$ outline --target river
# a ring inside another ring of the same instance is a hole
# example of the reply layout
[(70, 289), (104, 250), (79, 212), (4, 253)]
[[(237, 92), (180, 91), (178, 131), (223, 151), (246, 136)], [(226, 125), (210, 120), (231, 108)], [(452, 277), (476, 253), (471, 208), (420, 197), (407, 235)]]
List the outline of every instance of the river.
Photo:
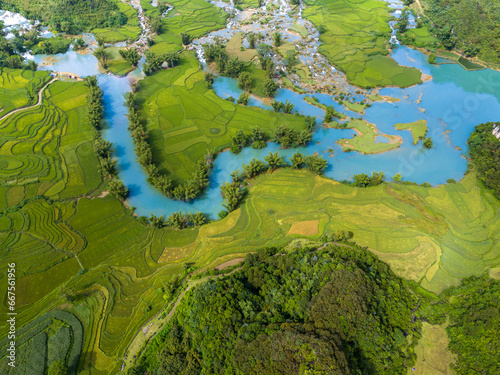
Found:
[[(467, 168), (466, 141), (476, 124), (496, 120), (500, 111), (500, 72), (487, 69), (479, 71), (468, 72), (456, 64), (430, 65), (425, 54), (407, 47), (398, 47), (390, 54), (399, 64), (419, 68), (424, 74), (431, 75), (433, 79), (408, 89), (390, 88), (381, 89), (379, 94), (399, 98), (399, 102), (376, 102), (361, 115), (347, 110), (327, 94), (307, 93), (325, 104), (332, 104), (339, 111), (356, 118), (360, 117), (375, 124), (382, 133), (403, 136), (403, 145), (395, 150), (380, 154), (364, 155), (357, 152), (343, 152), (340, 146), (335, 143), (339, 138), (352, 138), (354, 130), (329, 129), (318, 127), (309, 146), (298, 150), (306, 154), (318, 153), (326, 158), (328, 165), (325, 175), (336, 180), (350, 179), (355, 174), (382, 171), (389, 177), (401, 172), (404, 180), (435, 185), (446, 183), (447, 179), (461, 180)], [(216, 158), (207, 191), (192, 203), (174, 201), (165, 197), (149, 184), (144, 170), (136, 160), (132, 139), (127, 130), (126, 108), (123, 103), (123, 94), (130, 90), (129, 79), (104, 73), (98, 66), (97, 61), (92, 54), (83, 55), (71, 50), (66, 53), (53, 56), (53, 65), (39, 66), (39, 69), (74, 73), (81, 76), (97, 75), (103, 96), (107, 126), (103, 132), (103, 137), (113, 143), (119, 163), (119, 177), (130, 189), (129, 205), (135, 207), (138, 214), (147, 216), (151, 214), (167, 216), (176, 211), (196, 212), (201, 211), (215, 219), (223, 208), (219, 187), (223, 183), (231, 180), (230, 173), (250, 161), (253, 157), (262, 159), (270, 151), (277, 151), (284, 156), (291, 156), (296, 149), (281, 150), (278, 145), (271, 143), (264, 150), (244, 149), (238, 156), (225, 151)], [(394, 124), (412, 122), (421, 119), (426, 119), (435, 147), (429, 150), (423, 149), (421, 144), (413, 145), (411, 132), (395, 130)], [(321, 120), (324, 114), (322, 110), (305, 102), (302, 95), (286, 89), (279, 89), (275, 100), (282, 101), (289, 100), (295, 105), (294, 111), (314, 116)], [(233, 96), (237, 98), (241, 92), (234, 79), (220, 77), (215, 80), (214, 90), (221, 97)], [(261, 101), (253, 98), (249, 105), (266, 107)], [(41, 64), (47, 56), (37, 55), (34, 60)], [(142, 73), (140, 67), (130, 75), (140, 77)]]

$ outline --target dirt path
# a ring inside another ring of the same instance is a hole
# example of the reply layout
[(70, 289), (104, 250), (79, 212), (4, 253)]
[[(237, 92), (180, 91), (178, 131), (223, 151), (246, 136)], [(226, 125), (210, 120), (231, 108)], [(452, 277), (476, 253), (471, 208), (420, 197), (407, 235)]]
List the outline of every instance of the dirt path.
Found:
[(0, 122), (2, 121), (9, 116), (17, 112), (18, 112), (33, 108), (40, 105), (42, 102), (42, 96), (44, 91), (46, 87), (58, 79), (57, 75), (43, 87), (40, 90), (38, 94), (38, 103), (31, 106), (18, 108), (6, 114), (0, 118)]

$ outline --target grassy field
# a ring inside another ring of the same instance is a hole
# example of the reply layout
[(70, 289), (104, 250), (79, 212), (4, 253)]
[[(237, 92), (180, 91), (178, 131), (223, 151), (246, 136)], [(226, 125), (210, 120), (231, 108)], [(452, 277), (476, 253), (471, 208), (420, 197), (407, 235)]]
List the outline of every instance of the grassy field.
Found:
[(92, 32), (97, 37), (102, 37), (105, 43), (116, 43), (124, 41), (133, 41), (137, 40), (141, 32), (137, 11), (130, 5), (120, 0), (114, 0), (120, 12), (124, 13), (128, 17), (128, 22), (124, 25), (118, 28), (93, 29)]
[[(200, 37), (211, 31), (223, 28), (226, 24), (227, 12), (204, 0), (171, 0), (167, 3), (174, 7), (162, 20), (163, 28), (162, 33), (155, 38), (155, 45), (152, 46), (151, 51), (158, 53), (163, 53), (171, 51), (177, 51), (183, 48), (179, 35), (182, 33), (188, 33), (193, 38)], [(141, 0), (141, 4), (147, 16), (151, 18), (159, 16), (157, 8), (152, 6), (149, 0)]]
[[(354, 138), (348, 139), (340, 139), (336, 142), (343, 147), (343, 151), (356, 151), (365, 154), (371, 154), (380, 153), (392, 150), (399, 147), (402, 143), (402, 137), (382, 133), (377, 129), (375, 125), (362, 120), (355, 119), (346, 123), (346, 128), (355, 130), (357, 134)], [(377, 138), (382, 136), (388, 142), (386, 143), (380, 142)]]
[(423, 322), (422, 329), (422, 337), (415, 349), (415, 353), (417, 354), (417, 362), (414, 366), (414, 369), (409, 369), (407, 374), (422, 375), (451, 375), (455, 373), (448, 367), (453, 361), (453, 355), (448, 349), (449, 340), (446, 331), (446, 324), (442, 325), (432, 325), (426, 322)]
[(208, 89), (198, 64), (191, 53), (183, 53), (180, 65), (174, 68), (161, 71), (141, 81), (136, 99), (141, 117), (147, 124), (154, 160), (161, 165), (161, 169), (169, 174), (169, 177), (179, 182), (189, 179), (197, 161), (206, 153), (207, 149), (223, 149), (230, 146), (232, 136), (240, 129), (250, 133), (252, 127), (257, 125), (271, 132), (277, 125), (284, 124), (296, 130), (305, 129), (305, 122), (303, 118), (235, 104), (220, 98), (213, 91)]
[(38, 99), (37, 93), (51, 78), (49, 73), (44, 71), (36, 71), (5, 68), (0, 68), (0, 117), (17, 108), (31, 105), (36, 103)]
[(413, 144), (417, 144), (420, 140), (424, 139), (427, 133), (428, 129), (426, 120), (418, 120), (418, 121), (410, 123), (398, 123), (393, 126), (398, 130), (410, 130), (412, 134), (413, 140)]
[(349, 81), (353, 84), (365, 88), (385, 86), (392, 86), (407, 87), (421, 82), (421, 73), (417, 69), (400, 66), (391, 58), (387, 56), (387, 49), (391, 31), (388, 22), (390, 15), (386, 2), (375, 0), (306, 0), (305, 3), (308, 7), (303, 12), (304, 17), (308, 19), (317, 27), (323, 26), (326, 30), (320, 36), (321, 44), (319, 51), (327, 57), (332, 63), (346, 74)]

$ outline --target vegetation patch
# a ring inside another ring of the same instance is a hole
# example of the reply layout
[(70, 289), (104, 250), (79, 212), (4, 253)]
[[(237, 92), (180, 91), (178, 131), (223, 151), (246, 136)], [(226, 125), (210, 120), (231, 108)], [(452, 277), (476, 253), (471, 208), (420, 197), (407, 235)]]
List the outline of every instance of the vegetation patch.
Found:
[(418, 120), (418, 121), (410, 123), (398, 123), (393, 126), (398, 130), (410, 130), (412, 134), (413, 140), (413, 144), (417, 144), (419, 141), (424, 139), (427, 133), (428, 129), (426, 120)]
[[(356, 131), (357, 135), (350, 139), (340, 139), (336, 142), (343, 147), (343, 151), (357, 151), (364, 154), (372, 154), (386, 152), (399, 147), (402, 143), (402, 137), (382, 133), (377, 129), (375, 125), (363, 120), (359, 120), (355, 119), (338, 126), (342, 128), (354, 129)], [(380, 141), (379, 137), (385, 138), (385, 142)]]
[[(353, 244), (341, 244), (307, 248), (286, 253), (281, 248), (269, 248), (247, 256), (242, 270), (224, 278), (207, 281), (185, 295), (171, 320), (155, 339), (139, 362), (136, 371), (161, 373), (165, 368), (178, 374), (188, 374), (187, 369), (197, 372), (225, 373), (229, 367), (236, 374), (267, 373), (280, 373), (295, 374), (306, 368), (313, 372), (351, 373), (362, 372), (369, 368), (377, 372), (401, 373), (413, 364), (412, 347), (417, 340), (420, 327), (412, 318), (413, 310), (417, 305), (417, 300), (387, 266), (370, 253)], [(219, 325), (209, 324), (215, 313), (219, 316)], [(381, 345), (376, 347), (372, 344), (375, 340)]]

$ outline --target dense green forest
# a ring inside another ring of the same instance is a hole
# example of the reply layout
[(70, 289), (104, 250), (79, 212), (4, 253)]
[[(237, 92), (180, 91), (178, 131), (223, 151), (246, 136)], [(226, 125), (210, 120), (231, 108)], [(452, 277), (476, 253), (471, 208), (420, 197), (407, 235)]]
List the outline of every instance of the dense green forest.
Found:
[(418, 304), (416, 297), (406, 288), (404, 282), (392, 272), (388, 266), (364, 248), (351, 244), (329, 244), (321, 247), (299, 247), (289, 252), (284, 249), (270, 248), (248, 255), (241, 270), (223, 278), (207, 281), (185, 295), (174, 316), (152, 342), (132, 373), (177, 374), (366, 374), (405, 374), (415, 359), (413, 348), (419, 335), (420, 325), (413, 313)]
[(498, 25), (500, 22), (500, 3), (496, 0), (425, 0), (423, 1), (427, 6), (424, 14), (429, 17), (435, 33), (441, 41), (444, 47), (451, 50), (455, 48), (464, 52), (467, 56), (472, 57), (476, 56), (482, 60), (489, 63), (498, 64), (498, 59), (500, 56), (500, 29)]
[(478, 179), (484, 183), (487, 188), (491, 189), (494, 194), (500, 199), (500, 140), (495, 137), (492, 133), (494, 123), (489, 123), (482, 124), (477, 126), (475, 130), (471, 135), (468, 141), (470, 151), (470, 155), (477, 170)]
[(434, 324), (444, 323), (449, 318), (449, 324), (446, 329), (450, 340), (449, 349), (454, 353), (456, 361), (451, 365), (458, 375), (475, 374), (500, 374), (500, 313), (500, 282), (486, 276), (481, 277), (472, 277), (464, 279), (459, 287), (451, 288), (443, 292), (439, 302), (432, 304), (425, 318)]
[(124, 13), (119, 11), (116, 1), (110, 0), (35, 0), (28, 1), (22, 0), (0, 0), (0, 9), (4, 9), (20, 13), (27, 18), (39, 20), (44, 24), (49, 25), (57, 30), (65, 33), (74, 34), (80, 31), (89, 31), (96, 28), (118, 27), (127, 23), (128, 19)]

